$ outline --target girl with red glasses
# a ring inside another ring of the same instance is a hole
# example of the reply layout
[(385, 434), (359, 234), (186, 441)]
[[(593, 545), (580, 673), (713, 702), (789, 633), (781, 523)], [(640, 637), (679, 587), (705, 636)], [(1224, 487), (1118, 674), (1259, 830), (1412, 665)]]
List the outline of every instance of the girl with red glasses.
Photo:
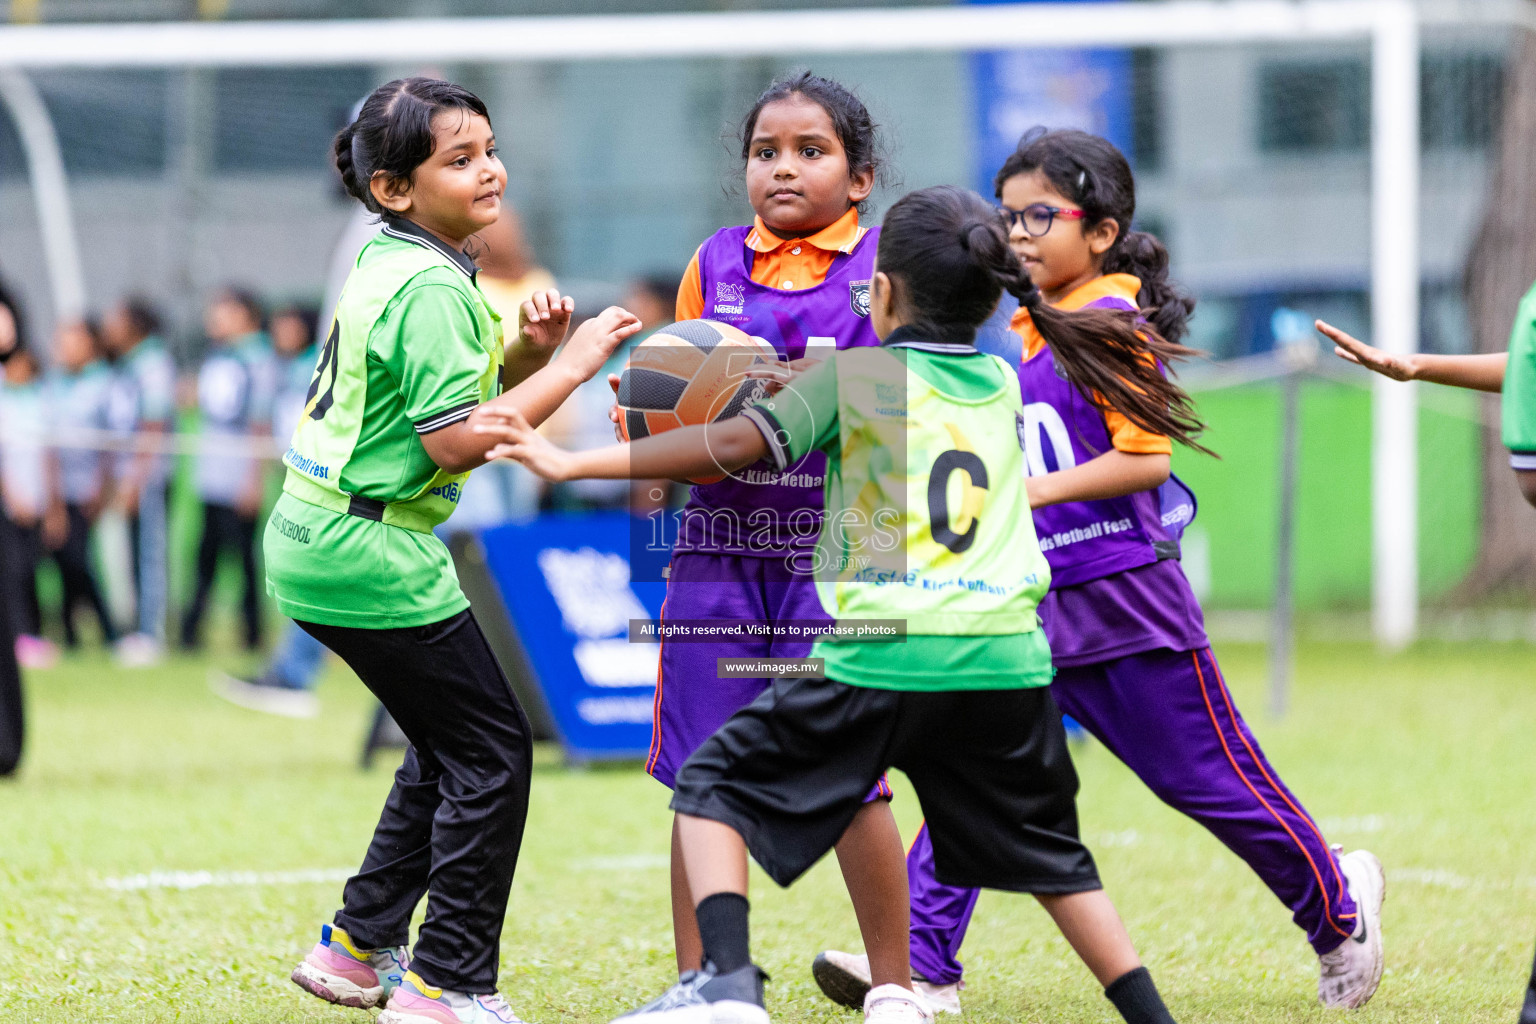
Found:
[[(1179, 536), (1194, 516), (1194, 497), (1170, 472), (1171, 438), (1126, 419), (1111, 389), (1091, 395), (1071, 385), (1081, 354), (1046, 345), (1025, 309), (1011, 323), (1024, 340), (1019, 376), (1025, 407), (1024, 439), (1035, 528), (1052, 570), (1051, 588), (1039, 609), (1058, 673), (1051, 688), (1058, 704), (1128, 766), (1165, 802), (1201, 823), (1247, 863), (1293, 914), (1320, 961), (1319, 1000), (1328, 1007), (1361, 1007), (1374, 994), (1384, 969), (1379, 918), (1384, 885), (1380, 861), (1365, 850), (1340, 856), (1268, 760), (1235, 706), (1204, 632), (1202, 611), (1179, 564)], [(1170, 343), (1183, 339), (1194, 300), (1168, 279), (1168, 252), (1154, 236), (1132, 229), (1136, 190), (1128, 162), (1110, 142), (1082, 131), (1034, 129), (1025, 136), (994, 179), (1012, 247), (1047, 302), (1058, 309), (1134, 309)], [(961, 965), (956, 959), (978, 892), (944, 885), (934, 876), (932, 846), (925, 828), (908, 855), (913, 969), (934, 1007), (958, 1012)], [(857, 992), (863, 958), (830, 950), (818, 959), (818, 979), (838, 968), (847, 984), (834, 990)], [(1088, 485), (1098, 500), (1061, 501), (1058, 495)]]

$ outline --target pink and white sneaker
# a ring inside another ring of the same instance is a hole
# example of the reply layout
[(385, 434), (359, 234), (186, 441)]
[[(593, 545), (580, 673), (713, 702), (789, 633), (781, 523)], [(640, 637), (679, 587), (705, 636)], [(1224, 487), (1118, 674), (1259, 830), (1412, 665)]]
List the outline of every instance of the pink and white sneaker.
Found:
[(291, 980), (309, 993), (334, 1004), (363, 1009), (381, 1006), (402, 982), (409, 968), (409, 954), (404, 946), (370, 950), (359, 950), (344, 930), (332, 925), (324, 925), (319, 942), (291, 974)]
[(436, 988), (428, 985), (412, 971), (407, 971), (403, 982), (393, 991), (384, 1010), (376, 1020), (376, 1024), (524, 1024), (498, 994), (472, 994)]
[(15, 654), (17, 662), (23, 668), (40, 670), (54, 668), (59, 662), (59, 652), (57, 646), (47, 639), (33, 635), (20, 635), (15, 640)]

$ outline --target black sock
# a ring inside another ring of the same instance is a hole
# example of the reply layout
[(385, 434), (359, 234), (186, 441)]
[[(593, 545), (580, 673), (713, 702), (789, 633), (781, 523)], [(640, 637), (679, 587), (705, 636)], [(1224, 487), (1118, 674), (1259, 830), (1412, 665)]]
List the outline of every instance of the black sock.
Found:
[(1174, 1019), (1166, 1007), (1146, 967), (1139, 967), (1124, 974), (1105, 988), (1105, 995), (1114, 1005), (1128, 1024), (1175, 1024)]
[(708, 896), (697, 905), (696, 913), (705, 959), (714, 965), (718, 973), (725, 974), (750, 964), (748, 919), (749, 903), (746, 897), (735, 893), (723, 892)]

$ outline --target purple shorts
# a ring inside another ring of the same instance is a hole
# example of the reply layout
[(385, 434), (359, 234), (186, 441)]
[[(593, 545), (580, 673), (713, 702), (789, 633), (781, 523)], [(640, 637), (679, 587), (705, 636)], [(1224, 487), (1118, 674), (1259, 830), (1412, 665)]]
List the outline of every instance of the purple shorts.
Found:
[[(717, 658), (807, 658), (812, 646), (811, 640), (767, 637), (715, 640), (703, 644), (663, 640), (653, 718), (653, 735), (645, 770), (669, 788), (674, 788), (676, 772), (693, 752), (739, 710), (747, 706), (769, 687), (767, 677), (717, 677)], [(687, 552), (673, 555), (661, 620), (714, 619), (757, 623), (796, 620), (832, 621), (820, 603), (812, 576), (794, 572), (783, 559)], [(869, 799), (892, 797), (890, 788), (883, 776)]]

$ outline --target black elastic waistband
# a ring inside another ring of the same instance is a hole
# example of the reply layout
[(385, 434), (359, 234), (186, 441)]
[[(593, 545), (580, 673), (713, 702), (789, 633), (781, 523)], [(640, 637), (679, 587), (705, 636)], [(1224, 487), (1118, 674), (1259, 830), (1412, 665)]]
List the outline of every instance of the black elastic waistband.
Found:
[(1169, 560), (1178, 560), (1182, 557), (1179, 542), (1168, 540), (1153, 541), (1153, 549), (1158, 561)]
[(351, 495), (347, 514), (382, 523), (386, 505), (382, 502), (356, 495)]

